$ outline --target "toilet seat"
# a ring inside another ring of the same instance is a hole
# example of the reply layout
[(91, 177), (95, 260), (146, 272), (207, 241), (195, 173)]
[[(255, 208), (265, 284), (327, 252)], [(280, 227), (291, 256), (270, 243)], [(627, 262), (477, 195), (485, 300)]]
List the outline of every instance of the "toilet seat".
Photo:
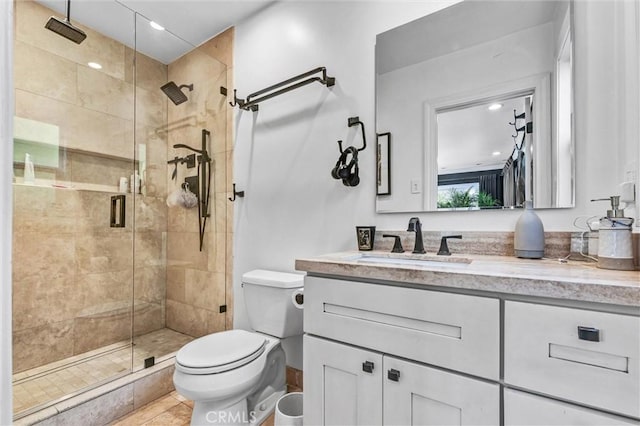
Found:
[(203, 375), (220, 373), (244, 366), (257, 358), (264, 352), (267, 341), (264, 336), (243, 330), (230, 330), (201, 337), (189, 343), (179, 350), (176, 356), (176, 368), (187, 374)]

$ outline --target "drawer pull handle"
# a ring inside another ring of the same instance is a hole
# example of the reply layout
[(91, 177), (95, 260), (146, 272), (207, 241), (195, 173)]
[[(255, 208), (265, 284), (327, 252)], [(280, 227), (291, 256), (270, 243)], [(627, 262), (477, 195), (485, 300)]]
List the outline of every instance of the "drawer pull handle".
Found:
[(374, 368), (374, 363), (370, 361), (365, 361), (362, 365), (362, 369), (363, 371), (368, 373), (372, 373)]
[(389, 371), (388, 369), (388, 379), (392, 381), (398, 382), (399, 380), (400, 375), (400, 371), (394, 369), (390, 369)]
[(600, 330), (596, 328), (580, 326), (578, 326), (578, 336), (580, 340), (584, 340), (588, 341), (599, 342), (600, 340)]

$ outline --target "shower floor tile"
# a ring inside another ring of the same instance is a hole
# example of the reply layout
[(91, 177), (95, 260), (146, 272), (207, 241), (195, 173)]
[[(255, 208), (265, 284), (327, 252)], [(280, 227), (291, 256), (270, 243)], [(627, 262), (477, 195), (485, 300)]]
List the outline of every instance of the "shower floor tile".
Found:
[(130, 342), (122, 342), (30, 370), (18, 373), (13, 377), (14, 415), (18, 416), (53, 404), (58, 401), (99, 385), (131, 372), (144, 369), (144, 359), (154, 356), (156, 363), (171, 356), (181, 347), (193, 339), (193, 337), (165, 328), (135, 338), (133, 345), (133, 362), (131, 356), (132, 346)]

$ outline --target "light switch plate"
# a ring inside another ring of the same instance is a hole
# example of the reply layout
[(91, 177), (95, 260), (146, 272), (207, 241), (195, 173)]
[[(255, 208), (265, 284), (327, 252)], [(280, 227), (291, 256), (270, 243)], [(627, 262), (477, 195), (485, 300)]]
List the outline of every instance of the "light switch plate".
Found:
[(412, 194), (417, 194), (421, 193), (421, 183), (419, 179), (412, 179), (410, 183), (410, 189)]

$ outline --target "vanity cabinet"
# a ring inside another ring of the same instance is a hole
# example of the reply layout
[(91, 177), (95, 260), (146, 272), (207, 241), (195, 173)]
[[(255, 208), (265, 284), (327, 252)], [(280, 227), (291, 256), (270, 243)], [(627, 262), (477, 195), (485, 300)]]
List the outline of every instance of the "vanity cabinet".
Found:
[(318, 425), (432, 424), (436, 425), (461, 424), (465, 425), (498, 424), (500, 417), (500, 390), (498, 384), (459, 374), (454, 371), (473, 373), (477, 376), (497, 379), (499, 375), (499, 303), (497, 299), (429, 291), (425, 290), (307, 276), (305, 280), (304, 392), (305, 424)]
[(637, 309), (590, 303), (565, 302), (563, 306), (554, 300), (475, 291), (473, 295), (405, 285), (399, 282), (377, 281), (366, 282), (308, 275), (305, 279), (304, 340), (304, 423), (310, 425), (407, 425), (411, 424), (574, 425), (640, 425), (640, 313)]

